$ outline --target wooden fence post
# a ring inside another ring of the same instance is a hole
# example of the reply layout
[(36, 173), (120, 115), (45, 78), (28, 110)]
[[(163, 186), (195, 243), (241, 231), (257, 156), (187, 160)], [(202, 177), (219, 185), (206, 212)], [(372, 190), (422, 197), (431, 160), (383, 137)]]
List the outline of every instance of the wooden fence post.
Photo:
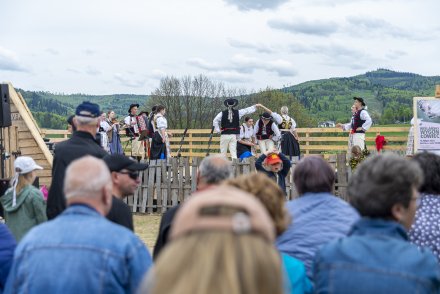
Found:
[(336, 164), (337, 170), (337, 178), (338, 184), (337, 182), (338, 192), (338, 196), (342, 199), (347, 201), (348, 200), (347, 193), (348, 180), (347, 175), (347, 169), (346, 154), (344, 153), (339, 153), (341, 154), (337, 154), (337, 166)]

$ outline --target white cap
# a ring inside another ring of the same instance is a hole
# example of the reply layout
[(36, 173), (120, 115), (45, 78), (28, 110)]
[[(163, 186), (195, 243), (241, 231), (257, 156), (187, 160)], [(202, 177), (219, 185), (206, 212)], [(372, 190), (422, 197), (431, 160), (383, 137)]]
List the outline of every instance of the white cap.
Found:
[(34, 170), (42, 170), (43, 168), (35, 163), (35, 161), (30, 157), (25, 156), (21, 156), (16, 159), (14, 163), (14, 167), (15, 171), (19, 174), (26, 174)]

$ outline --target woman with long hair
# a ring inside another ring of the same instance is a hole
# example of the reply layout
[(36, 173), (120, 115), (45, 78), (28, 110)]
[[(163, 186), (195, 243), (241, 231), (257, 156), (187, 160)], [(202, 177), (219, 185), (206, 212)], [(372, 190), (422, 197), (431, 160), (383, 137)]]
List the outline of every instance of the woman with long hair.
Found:
[(0, 199), (1, 203), (4, 207), (5, 219), (7, 225), (18, 242), (20, 241), (27, 232), (33, 227), (47, 220), (46, 213), (46, 205), (41, 191), (32, 185), (36, 178), (35, 170), (39, 170), (43, 169), (41, 166), (37, 165), (31, 157), (21, 156), (16, 159), (14, 163), (15, 170), (15, 174), (11, 181), (11, 186)]
[(161, 159), (166, 159), (171, 157), (168, 137), (173, 135), (167, 131), (168, 126), (167, 121), (165, 117), (166, 109), (164, 105), (157, 105), (156, 108), (156, 114), (154, 115), (153, 122), (154, 133), (152, 139), (151, 149), (150, 154), (150, 159), (154, 160)]

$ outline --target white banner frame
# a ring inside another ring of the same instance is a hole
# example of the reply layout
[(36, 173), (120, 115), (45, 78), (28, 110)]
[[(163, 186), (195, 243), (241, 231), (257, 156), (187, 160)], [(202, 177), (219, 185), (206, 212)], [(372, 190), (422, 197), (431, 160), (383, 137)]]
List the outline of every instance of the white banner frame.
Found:
[[(438, 153), (440, 150), (440, 99), (435, 97), (413, 97), (414, 130), (414, 153), (421, 151), (426, 151)], [(423, 136), (421, 133), (423, 130)]]

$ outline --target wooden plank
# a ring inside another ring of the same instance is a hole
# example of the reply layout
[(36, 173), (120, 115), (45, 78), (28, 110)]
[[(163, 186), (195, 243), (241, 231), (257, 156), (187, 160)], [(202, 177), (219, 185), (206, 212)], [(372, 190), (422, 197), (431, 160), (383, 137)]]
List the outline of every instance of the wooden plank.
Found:
[(347, 169), (346, 154), (344, 153), (340, 153), (342, 154), (337, 154), (337, 178), (338, 196), (342, 199), (348, 201), (347, 192), (348, 180), (347, 173)]
[(197, 187), (197, 172), (199, 164), (200, 158), (196, 157), (193, 157), (191, 161), (191, 168), (192, 166), (191, 175), (192, 180), (191, 183), (191, 191), (192, 193), (196, 191)]
[(178, 204), (179, 190), (179, 180), (178, 169), (177, 160), (174, 158), (172, 158), (171, 161), (172, 173), (171, 192), (171, 201), (172, 206), (174, 206)]
[[(156, 186), (156, 204), (158, 208), (159, 206), (159, 201), (161, 201), (161, 192), (162, 176), (162, 172), (161, 170), (162, 166), (161, 161), (166, 161), (164, 160), (159, 160), (159, 162), (157, 162), (156, 169), (156, 178), (155, 182)], [(148, 212), (150, 215), (153, 211), (153, 202), (151, 199), (151, 207), (149, 204), (148, 208)], [(153, 197), (150, 198), (153, 199)]]
[(191, 182), (196, 180), (191, 177), (191, 173), (190, 171), (191, 169), (189, 159), (188, 157), (185, 158), (183, 158), (184, 172), (185, 172), (184, 177), (184, 182), (183, 201), (186, 201), (187, 199), (191, 194), (191, 186), (192, 188)]
[(178, 181), (179, 188), (178, 199), (179, 203), (182, 203), (184, 199), (184, 165), (180, 158), (176, 158), (177, 166), (178, 166), (179, 182)]
[(168, 195), (170, 195), (170, 187), (171, 189), (170, 182), (170, 176), (168, 176), (166, 161), (165, 160), (161, 162), (162, 179), (163, 185), (162, 190), (161, 213), (165, 213), (168, 208)]
[(147, 202), (149, 203), (152, 202), (153, 197), (154, 193), (154, 185), (156, 160), (151, 160), (150, 163), (148, 170), (149, 168), (149, 175), (147, 187), (147, 195), (144, 195), (143, 200), (142, 198), (141, 212), (144, 213), (146, 212)]
[[(18, 145), (18, 129), (16, 126), (12, 126), (9, 128), (10, 134), (10, 152), (11, 156), (9, 162), (10, 160), (10, 174), (12, 175), (14, 172), (14, 167), (15, 159), (14, 152), (16, 155), (19, 150)], [(51, 169), (51, 167), (49, 164), (48, 168)], [(36, 160), (36, 158), (33, 159)]]
[(33, 138), (31, 139), (24, 139), (20, 140), (19, 144), (20, 148), (25, 147), (38, 147), (38, 146), (35, 140)]

